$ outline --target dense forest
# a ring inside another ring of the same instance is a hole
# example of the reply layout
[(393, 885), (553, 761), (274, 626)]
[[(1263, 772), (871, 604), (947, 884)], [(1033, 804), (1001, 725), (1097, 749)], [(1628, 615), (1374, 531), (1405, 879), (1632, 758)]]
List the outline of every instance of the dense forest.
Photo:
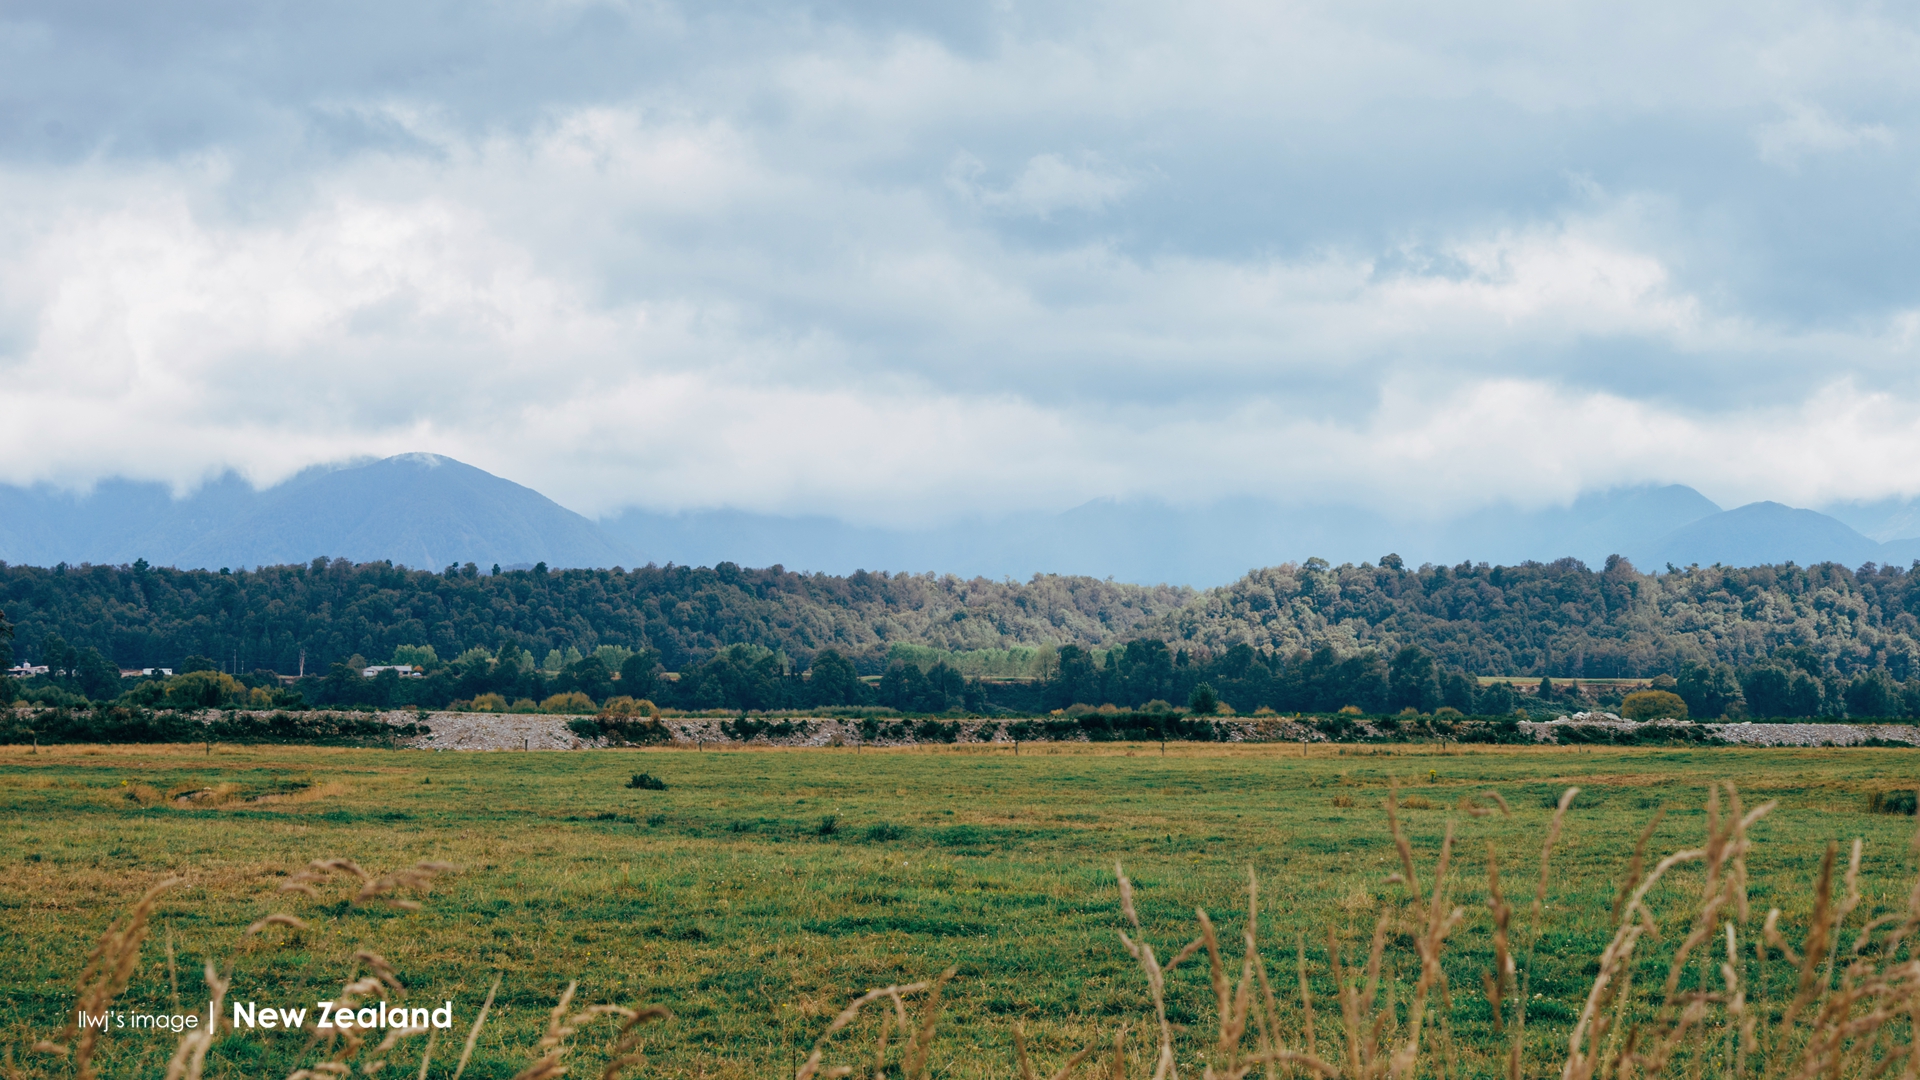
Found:
[[(52, 690), (101, 700), (127, 694), (120, 668), (205, 668), (194, 694), (225, 701), (442, 705), (453, 700), (526, 708), (557, 695), (646, 698), (666, 707), (737, 709), (876, 705), (912, 712), (1023, 710), (1217, 701), (1230, 709), (1505, 712), (1541, 698), (1469, 677), (1504, 676), (1530, 691), (1542, 676), (1582, 679), (1662, 677), (1697, 716), (1902, 716), (1920, 710), (1920, 574), (1893, 567), (1686, 568), (1645, 575), (1618, 558), (1597, 571), (1577, 562), (1407, 568), (1393, 555), (1372, 564), (1332, 566), (1320, 560), (1256, 571), (1231, 586), (1202, 592), (1049, 575), (1022, 583), (863, 572), (844, 577), (734, 567), (485, 572), (471, 565), (439, 573), (339, 560), (232, 573), (131, 566), (0, 567), (0, 605), (17, 629), (0, 654), (50, 666)], [(428, 678), (360, 677), (362, 665), (414, 662)], [(1604, 688), (1577, 692), (1565, 706), (1613, 703)], [(273, 675), (309, 674), (291, 690)]]

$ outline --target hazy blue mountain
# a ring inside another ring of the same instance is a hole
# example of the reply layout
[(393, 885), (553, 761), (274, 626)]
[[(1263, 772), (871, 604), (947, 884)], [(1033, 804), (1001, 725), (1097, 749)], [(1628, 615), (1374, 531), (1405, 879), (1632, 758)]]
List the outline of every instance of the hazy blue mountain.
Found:
[(1694, 521), (1660, 538), (1633, 561), (1643, 569), (1656, 569), (1669, 563), (1676, 566), (1720, 564), (1738, 566), (1793, 562), (1804, 565), (1828, 560), (1855, 567), (1870, 561), (1887, 562), (1887, 551), (1878, 543), (1835, 518), (1810, 510), (1792, 508), (1776, 502), (1756, 502)]
[[(1334, 563), (1374, 561), (1391, 551), (1408, 564), (1547, 561), (1571, 555), (1594, 567), (1618, 552), (1641, 566), (1782, 562), (1905, 563), (1920, 556), (1920, 538), (1880, 543), (1832, 516), (1762, 502), (1724, 512), (1691, 487), (1647, 486), (1587, 494), (1568, 506), (1534, 509), (1497, 505), (1444, 521), (1403, 520), (1352, 507), (1295, 505), (1248, 497), (1190, 509), (1147, 500), (1095, 500), (1061, 513), (1033, 513), (911, 530), (858, 526), (825, 517), (787, 517), (723, 510), (667, 515), (632, 509), (596, 524), (529, 489), (454, 460), (430, 454), (407, 454), (383, 460), (312, 469), (259, 492), (234, 475), (224, 476), (177, 500), (162, 485), (109, 480), (84, 497), (45, 488), (0, 488), (0, 559), (18, 563), (124, 563), (143, 557), (154, 564), (217, 568), (306, 561), (320, 555), (438, 569), (451, 564), (585, 566), (736, 563), (843, 574), (862, 569), (1017, 578), (1053, 573), (1208, 587), (1235, 581), (1250, 569), (1319, 557)], [(1904, 503), (1852, 508), (1856, 516), (1898, 532)]]
[(1871, 539), (1882, 542), (1920, 538), (1920, 499), (1891, 498), (1870, 502), (1837, 503), (1820, 508), (1826, 514), (1837, 519)]
[(706, 565), (725, 558), (735, 563), (844, 574), (860, 568), (1024, 578), (1038, 572), (1091, 575), (1135, 582), (1212, 586), (1234, 581), (1253, 568), (1320, 557), (1336, 563), (1369, 561), (1396, 552), (1410, 565), (1425, 563), (1548, 561), (1569, 555), (1599, 566), (1609, 554), (1642, 550), (1680, 526), (1718, 512), (1720, 508), (1693, 489), (1677, 486), (1630, 488), (1586, 495), (1570, 506), (1533, 510), (1497, 506), (1443, 523), (1396, 521), (1370, 511), (1344, 506), (1291, 506), (1271, 500), (1237, 499), (1193, 510), (1145, 500), (1096, 500), (1059, 514), (1029, 514), (907, 531), (854, 526), (823, 517), (791, 518), (724, 510), (668, 515), (633, 509), (601, 521), (606, 530), (655, 562)]
[(82, 497), (44, 489), (0, 488), (0, 558), (17, 563), (126, 563), (142, 557), (155, 564), (191, 567), (249, 566), (302, 562), (321, 555), (362, 561), (383, 560), (430, 569), (471, 561), (482, 567), (544, 561), (555, 566), (607, 566), (640, 562), (633, 551), (607, 536), (596, 524), (532, 490), (451, 459), (429, 454), (409, 454), (367, 463), (309, 469), (277, 486), (257, 491), (236, 476), (223, 477), (176, 501), (162, 485), (113, 481)]
[(1546, 561), (1571, 556), (1593, 566), (1601, 566), (1609, 555), (1644, 551), (1654, 541), (1686, 525), (1720, 512), (1720, 507), (1694, 489), (1681, 485), (1631, 487), (1582, 495), (1571, 506), (1529, 510), (1503, 506), (1481, 510), (1450, 523), (1434, 537), (1434, 551), (1415, 558), (1408, 552), (1400, 553), (1411, 562), (1486, 562), (1509, 565), (1530, 560)]

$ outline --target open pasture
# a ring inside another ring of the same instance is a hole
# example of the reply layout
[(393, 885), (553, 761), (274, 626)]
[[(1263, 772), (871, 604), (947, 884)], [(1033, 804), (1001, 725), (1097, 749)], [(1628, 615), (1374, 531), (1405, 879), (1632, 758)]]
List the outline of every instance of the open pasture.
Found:
[[(1486, 890), (1489, 853), (1501, 866), (1520, 973), (1529, 979), (1526, 1075), (1555, 1071), (1613, 925), (1616, 890), (1643, 826), (1664, 807), (1648, 859), (1704, 841), (1708, 784), (1732, 779), (1747, 807), (1776, 799), (1780, 806), (1754, 827), (1746, 937), (1757, 940), (1767, 908), (1780, 907), (1789, 939), (1801, 939), (1828, 842), (1864, 839), (1859, 922), (1907, 906), (1914, 819), (1868, 812), (1870, 795), (1920, 783), (1920, 751), (1896, 749), (1477, 749), (1175, 745), (1080, 744), (998, 748), (448, 754), (298, 747), (111, 746), (0, 749), (7, 831), (0, 845), (0, 1032), (23, 1076), (70, 1076), (70, 1067), (26, 1051), (65, 1023), (75, 978), (97, 936), (154, 881), (182, 876), (153, 909), (152, 931), (118, 1007), (155, 1012), (205, 1009), (204, 961), (232, 972), (231, 1000), (312, 1006), (354, 975), (356, 948), (386, 956), (415, 1005), (455, 1001), (456, 1030), (441, 1035), (428, 1076), (452, 1077), (459, 1044), (497, 972), (503, 980), (465, 1075), (510, 1078), (527, 1064), (557, 996), (575, 979), (580, 1003), (664, 1004), (675, 1016), (646, 1030), (644, 1076), (791, 1076), (836, 1011), (868, 988), (923, 979), (953, 967), (928, 1059), (934, 1077), (1015, 1076), (1014, 1027), (1023, 1026), (1042, 1075), (1126, 1025), (1127, 1075), (1151, 1074), (1157, 1037), (1144, 979), (1115, 934), (1126, 927), (1112, 867), (1124, 861), (1147, 936), (1164, 961), (1193, 936), (1196, 905), (1214, 915), (1233, 980), (1239, 977), (1248, 867), (1259, 876), (1260, 947), (1276, 998), (1278, 1035), (1297, 1047), (1303, 1029), (1295, 956), (1303, 940), (1323, 1055), (1336, 1055), (1340, 1023), (1326, 935), (1359, 965), (1382, 913), (1388, 1030), (1405, 1023), (1426, 906), (1388, 878), (1402, 867), (1381, 807), (1394, 777), (1421, 887), (1428, 890), (1449, 821), (1456, 835), (1447, 896), (1464, 914), (1444, 950), (1446, 1051), (1420, 1061), (1425, 1075), (1505, 1076), (1505, 1044), (1481, 988), (1495, 948)], [(419, 911), (347, 903), (351, 888), (321, 882), (318, 900), (277, 889), (312, 859), (349, 857), (376, 874), (430, 859), (461, 867), (419, 894)], [(278, 1076), (317, 1057), (300, 1033), (253, 1031), (222, 1035), (207, 1058), (208, 1077)], [(1216, 1022), (1204, 954), (1170, 975), (1166, 1000), (1181, 1071), (1198, 1073)], [(104, 1076), (162, 1076), (174, 1038), (127, 1031), (103, 1039)], [(1691, 912), (1704, 877), (1692, 863), (1675, 868), (1647, 897), (1653, 912)], [(1529, 914), (1554, 798), (1578, 785), (1547, 879), (1541, 922)], [(576, 1035), (578, 1073), (596, 1076), (614, 1036), (609, 1025)], [(839, 1060), (870, 1063), (874, 1025), (863, 1015)], [(1751, 978), (1791, 993), (1791, 969), (1747, 960)], [(1493, 789), (1512, 812), (1472, 816), (1461, 801)], [(310, 928), (241, 932), (274, 911), (296, 914)], [(423, 1039), (394, 1055), (390, 1075), (416, 1075)], [(1645, 954), (1651, 964), (1684, 937), (1685, 914)], [(1685, 981), (1719, 980), (1717, 951)], [(643, 771), (666, 790), (628, 786)]]

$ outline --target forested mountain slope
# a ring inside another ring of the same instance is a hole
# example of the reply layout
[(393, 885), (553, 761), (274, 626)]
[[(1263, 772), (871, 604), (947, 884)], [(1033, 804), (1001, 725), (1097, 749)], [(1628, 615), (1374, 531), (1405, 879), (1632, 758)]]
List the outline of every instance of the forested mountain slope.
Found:
[(704, 658), (725, 645), (745, 643), (783, 651), (801, 663), (827, 646), (876, 664), (895, 641), (957, 651), (1070, 641), (1096, 647), (1124, 640), (1192, 601), (1192, 590), (1040, 575), (1023, 584), (945, 577), (858, 573), (844, 577), (734, 567), (547, 571), (545, 567), (485, 576), (472, 565), (448, 574), (316, 559), (313, 563), (226, 574), (132, 565), (40, 568), (0, 565), (0, 607), (16, 625), (20, 650), (32, 659), (48, 631), (79, 647), (93, 647), (124, 667), (170, 666), (189, 654), (208, 655), (237, 670), (298, 671), (303, 649), (309, 673), (355, 654), (382, 661), (400, 645), (432, 645), (442, 656), (509, 643), (540, 656), (553, 649), (589, 651), (602, 644), (654, 648), (670, 671)]
[(1401, 568), (1391, 557), (1382, 565), (1330, 566), (1319, 560), (1256, 571), (1230, 586), (1204, 592), (1043, 575), (1022, 583), (944, 577), (858, 573), (844, 577), (731, 566), (479, 573), (472, 565), (448, 575), (339, 560), (227, 574), (146, 567), (0, 567), (0, 607), (18, 627), (15, 651), (30, 660), (49, 631), (127, 667), (170, 666), (193, 653), (241, 670), (296, 671), (304, 649), (309, 673), (356, 654), (379, 662), (401, 645), (432, 645), (442, 657), (509, 644), (534, 654), (607, 645), (655, 648), (668, 671), (701, 661), (725, 645), (745, 643), (783, 651), (802, 669), (817, 650), (833, 647), (874, 673), (897, 643), (961, 651), (1045, 644), (1100, 648), (1153, 637), (1201, 658), (1240, 644), (1283, 655), (1329, 643), (1341, 654), (1419, 645), (1449, 668), (1479, 675), (1607, 677), (1676, 673), (1687, 659), (1745, 666), (1790, 645), (1843, 673), (1884, 666), (1898, 680), (1919, 673), (1920, 576), (1894, 567), (1697, 568), (1648, 576), (1619, 559), (1596, 571), (1570, 559), (1544, 565)]
[(1857, 571), (1839, 565), (1694, 568), (1644, 575), (1618, 557), (1596, 572), (1572, 559), (1510, 567), (1475, 565), (1405, 569), (1389, 564), (1331, 567), (1319, 560), (1256, 571), (1228, 587), (1210, 590), (1150, 630), (1153, 634), (1215, 651), (1240, 642), (1283, 653), (1328, 642), (1344, 652), (1421, 645), (1447, 666), (1475, 674), (1520, 674), (1602, 678), (1675, 673), (1687, 659), (1746, 665), (1787, 646), (1801, 647), (1845, 673), (1885, 665), (1898, 680), (1920, 671), (1920, 575), (1894, 567), (1863, 566)]

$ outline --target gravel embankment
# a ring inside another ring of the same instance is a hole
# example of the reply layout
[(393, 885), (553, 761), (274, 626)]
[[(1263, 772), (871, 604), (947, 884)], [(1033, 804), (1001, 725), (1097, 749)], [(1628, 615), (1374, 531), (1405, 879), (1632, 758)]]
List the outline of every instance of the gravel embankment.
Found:
[[(1604, 728), (1630, 733), (1645, 728), (1670, 728), (1682, 739), (1687, 731), (1704, 733), (1711, 741), (1758, 746), (1851, 746), (1874, 740), (1920, 746), (1920, 726), (1823, 723), (1694, 723), (1670, 720), (1637, 722), (1598, 712), (1573, 714), (1548, 721), (1520, 721), (1519, 728), (1539, 742), (1559, 742), (1556, 729), (1569, 727)], [(524, 714), (429, 713), (423, 720), (413, 711), (383, 713), (381, 718), (397, 726), (424, 722), (431, 734), (402, 739), (402, 745), (424, 750), (499, 751), (596, 749), (608, 745), (604, 739), (581, 739), (567, 724), (576, 717)], [(752, 738), (741, 739), (729, 734), (722, 719), (662, 719), (674, 745), (818, 747), (831, 746), (906, 746), (926, 742), (913, 733), (914, 722), (882, 721), (876, 737), (863, 737), (859, 722), (833, 718), (803, 718), (762, 722)], [(1220, 721), (1225, 742), (1326, 742), (1328, 736), (1313, 727), (1283, 718), (1233, 718)], [(1008, 721), (957, 720), (950, 742), (960, 744), (1011, 744)], [(1359, 726), (1364, 735), (1380, 735), (1368, 724)], [(1074, 733), (1069, 741), (1086, 741), (1085, 733)]]
[[(425, 723), (431, 734), (402, 739), (402, 745), (426, 750), (489, 751), (600, 749), (608, 744), (604, 739), (581, 739), (568, 725), (575, 717), (532, 714), (429, 713), (423, 719), (413, 710), (383, 713), (381, 718), (396, 726)], [(881, 721), (877, 735), (865, 737), (858, 722), (834, 718), (800, 718), (762, 722), (752, 738), (741, 739), (729, 734), (722, 719), (662, 719), (674, 745), (818, 747), (831, 746), (907, 746), (928, 742), (914, 735), (915, 721)], [(1295, 721), (1263, 718), (1222, 720), (1224, 741), (1328, 741), (1323, 733)], [(1008, 722), (981, 720), (943, 721), (954, 726), (951, 739), (938, 740), (958, 744), (1013, 744)], [(1078, 731), (1063, 741), (1087, 741), (1086, 733)]]
[(1549, 721), (1521, 722), (1520, 727), (1541, 742), (1555, 741), (1554, 728), (1570, 726), (1595, 727), (1623, 731), (1636, 731), (1643, 728), (1703, 729), (1714, 738), (1727, 743), (1769, 746), (1841, 746), (1858, 745), (1873, 740), (1920, 745), (1920, 727), (1903, 725), (1860, 725), (1833, 723), (1757, 723), (1753, 722), (1696, 724), (1673, 720), (1631, 721), (1610, 713), (1578, 713)]

